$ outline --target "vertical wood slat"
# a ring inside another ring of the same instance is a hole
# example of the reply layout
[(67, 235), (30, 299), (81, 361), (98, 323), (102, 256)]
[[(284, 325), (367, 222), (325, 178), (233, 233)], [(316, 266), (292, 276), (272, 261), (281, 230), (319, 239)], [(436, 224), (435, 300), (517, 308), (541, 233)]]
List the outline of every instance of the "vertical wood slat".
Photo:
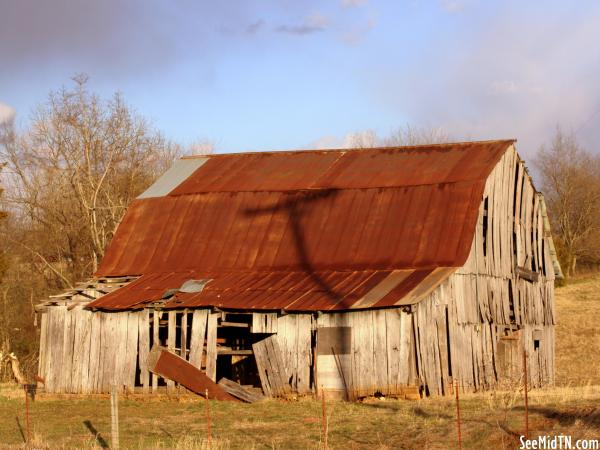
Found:
[(181, 336), (180, 355), (182, 359), (188, 360), (188, 354), (187, 343), (188, 335), (187, 331), (188, 327), (188, 310), (184, 309), (181, 320)]
[(251, 333), (278, 333), (278, 313), (260, 313), (254, 312), (252, 315), (252, 320)]
[(149, 311), (145, 309), (139, 312), (138, 327), (139, 344), (138, 363), (140, 370), (140, 382), (144, 392), (147, 392), (149, 387), (150, 373), (147, 366), (147, 359), (150, 349), (150, 338), (149, 334), (150, 330), (149, 317)]
[(40, 338), (39, 353), (37, 375), (43, 378), (47, 377), (46, 376), (46, 370), (45, 361), (47, 352), (46, 347), (48, 339), (47, 335), (48, 325), (48, 316), (47, 312), (43, 312), (45, 313), (40, 314)]
[[(153, 346), (160, 345), (159, 334), (159, 318), (160, 312), (154, 309), (153, 316)], [(152, 389), (153, 393), (157, 391), (158, 383), (158, 375), (151, 373)]]
[(199, 369), (202, 369), (202, 364), (205, 338), (206, 334), (208, 314), (210, 313), (205, 309), (203, 310), (194, 310), (192, 317), (192, 324), (190, 340), (189, 362)]
[(135, 386), (136, 376), (136, 371), (138, 355), (139, 316), (140, 318), (139, 312), (135, 311), (129, 311), (126, 316), (127, 337), (126, 340), (126, 360), (124, 366), (124, 374), (122, 382), (126, 389), (133, 390)]
[(297, 384), (296, 389), (299, 394), (305, 394), (310, 392), (310, 368), (313, 359), (311, 346), (312, 334), (312, 315), (303, 314), (298, 316), (298, 333), (297, 374)]
[(251, 345), (253, 349), (261, 383), (265, 395), (275, 397), (284, 396), (290, 392), (290, 387), (285, 378), (285, 370), (282, 355), (277, 336), (271, 336)]
[(90, 347), (91, 317), (92, 313), (81, 308), (75, 308), (68, 313), (73, 316), (74, 326), (74, 336), (73, 355), (71, 392), (76, 393), (81, 393), (86, 391), (87, 389), (90, 360)]
[(84, 392), (94, 393), (98, 391), (98, 383), (100, 359), (101, 347), (102, 342), (101, 339), (101, 328), (100, 323), (103, 313), (98, 312), (94, 312), (91, 316), (90, 346), (89, 365), (87, 383)]
[(127, 358), (128, 350), (128, 322), (129, 312), (125, 311), (126, 312), (110, 313), (112, 319), (114, 323), (114, 332), (111, 337), (113, 341), (109, 351), (114, 354), (114, 369), (110, 372), (109, 388), (114, 385), (120, 390), (126, 386), (126, 381), (128, 373), (128, 362)]
[(63, 392), (67, 393), (71, 391), (73, 360), (74, 334), (74, 319), (73, 314), (69, 311), (65, 311), (64, 317), (63, 342), (61, 360), (62, 361), (59, 374), (60, 379), (58, 384), (59, 388), (59, 392)]
[[(176, 340), (176, 311), (168, 311), (168, 328), (167, 343), (167, 347), (170, 352), (175, 352)], [(166, 379), (167, 390), (170, 390), (174, 388), (176, 384), (172, 380)]]
[(373, 331), (373, 381), (375, 389), (384, 394), (389, 394), (388, 367), (387, 337), (386, 314), (386, 310), (375, 310), (372, 314), (372, 322), (370, 326)]
[(217, 348), (216, 349), (217, 331), (217, 324), (218, 314), (211, 313), (208, 317), (207, 330), (207, 338), (206, 371), (206, 375), (212, 380), (216, 382)]

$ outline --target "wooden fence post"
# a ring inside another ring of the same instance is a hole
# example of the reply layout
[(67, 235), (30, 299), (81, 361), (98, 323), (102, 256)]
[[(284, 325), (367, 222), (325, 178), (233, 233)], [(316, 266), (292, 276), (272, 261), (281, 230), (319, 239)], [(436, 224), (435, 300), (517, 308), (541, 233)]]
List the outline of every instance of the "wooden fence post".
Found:
[(23, 384), (25, 394), (26, 426), (26, 441), (28, 445), (30, 442), (30, 423), (29, 402), (29, 387), (27, 384)]
[(323, 446), (324, 450), (328, 450), (328, 426), (327, 413), (325, 395), (325, 391), (321, 385), (322, 407), (322, 422), (323, 442)]
[(524, 390), (525, 412), (525, 437), (527, 440), (529, 433), (529, 424), (528, 393), (528, 381), (527, 358), (527, 352), (524, 348), (523, 355), (523, 361), (524, 383)]
[(116, 385), (112, 385), (111, 388), (111, 448), (119, 450), (119, 430), (118, 407), (118, 396), (117, 389)]
[(208, 389), (206, 389), (205, 392), (206, 417), (207, 431), (207, 450), (210, 450), (211, 446), (211, 442), (212, 438), (211, 434), (211, 420), (210, 415), (209, 400), (209, 396)]
[(462, 450), (462, 444), (461, 423), (460, 413), (459, 392), (459, 382), (456, 382), (456, 388), (455, 392), (456, 396), (455, 395), (456, 400), (457, 424), (457, 432), (458, 446), (459, 450)]

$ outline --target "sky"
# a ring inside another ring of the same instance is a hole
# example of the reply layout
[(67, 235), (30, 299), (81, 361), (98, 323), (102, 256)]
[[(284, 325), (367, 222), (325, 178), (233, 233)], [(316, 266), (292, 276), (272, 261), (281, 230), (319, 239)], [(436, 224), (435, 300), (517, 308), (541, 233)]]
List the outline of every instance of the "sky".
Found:
[(170, 139), (185, 146), (204, 141), (212, 142), (216, 152), (230, 152), (343, 146), (351, 134), (369, 130), (384, 138), (400, 126), (441, 128), (456, 140), (516, 138), (519, 152), (527, 158), (550, 139), (557, 125), (574, 133), (588, 150), (600, 152), (600, 1), (391, 0), (257, 0), (222, 2), (194, 0), (37, 0), (0, 0), (0, 121), (14, 116), (19, 127), (26, 128), (33, 109), (47, 98), (49, 92), (69, 85), (74, 74), (87, 73), (91, 90), (106, 98), (119, 90), (128, 104)]

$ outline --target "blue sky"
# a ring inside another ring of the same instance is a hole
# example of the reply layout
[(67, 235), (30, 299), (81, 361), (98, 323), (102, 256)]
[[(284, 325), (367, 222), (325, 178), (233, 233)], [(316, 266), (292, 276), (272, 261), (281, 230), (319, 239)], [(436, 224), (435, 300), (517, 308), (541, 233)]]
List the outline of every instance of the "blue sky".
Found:
[(585, 147), (600, 153), (600, 2), (435, 0), (389, 1), (358, 0), (282, 1), (102, 0), (0, 1), (0, 118), (15, 113), (19, 126), (25, 127), (34, 106), (45, 99), (49, 91), (69, 84), (70, 76), (82, 72), (89, 74), (91, 89), (106, 97), (120, 90), (129, 104), (169, 138), (185, 146), (204, 139), (213, 143), (217, 152), (343, 146), (349, 134), (371, 130), (383, 138), (399, 126), (440, 127), (456, 139), (518, 138), (520, 152), (529, 157), (552, 133), (557, 124), (576, 133)]

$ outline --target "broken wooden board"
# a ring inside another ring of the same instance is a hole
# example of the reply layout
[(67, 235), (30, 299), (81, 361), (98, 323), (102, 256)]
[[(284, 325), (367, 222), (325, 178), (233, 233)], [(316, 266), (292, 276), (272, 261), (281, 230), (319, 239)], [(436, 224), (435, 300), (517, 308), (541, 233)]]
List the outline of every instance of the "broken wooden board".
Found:
[(249, 389), (233, 381), (226, 378), (221, 378), (218, 383), (226, 392), (235, 397), (239, 399), (248, 403), (252, 403), (261, 401), (267, 398), (260, 394), (253, 392)]
[(168, 351), (167, 348), (155, 345), (150, 352), (147, 359), (148, 370), (155, 374), (178, 383), (190, 390), (200, 395), (205, 396), (207, 390), (209, 399), (233, 401), (239, 401), (228, 393), (220, 386), (208, 378), (206, 374), (182, 358), (175, 354)]
[(267, 396), (278, 397), (284, 397), (292, 392), (290, 386), (287, 382), (285, 374), (285, 367), (283, 363), (282, 355), (276, 334), (257, 342), (252, 345), (263, 391)]

